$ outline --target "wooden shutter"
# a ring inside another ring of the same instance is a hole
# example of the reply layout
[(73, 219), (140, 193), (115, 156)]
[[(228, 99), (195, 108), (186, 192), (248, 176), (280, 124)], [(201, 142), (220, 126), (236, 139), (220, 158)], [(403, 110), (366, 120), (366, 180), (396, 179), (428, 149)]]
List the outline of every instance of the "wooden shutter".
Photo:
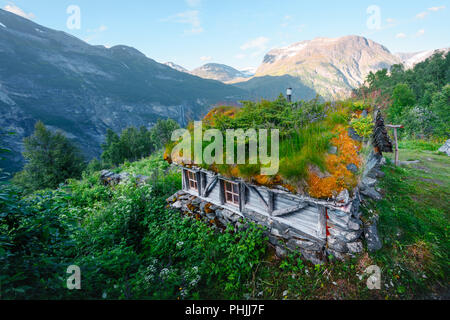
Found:
[(317, 231), (317, 236), (321, 239), (326, 239), (327, 235), (327, 229), (326, 231), (327, 225), (326, 212), (327, 208), (321, 205), (318, 205), (318, 214), (319, 212)]
[(223, 180), (219, 178), (219, 186), (220, 190), (219, 195), (220, 193), (220, 201), (222, 205), (225, 203), (225, 193), (224, 182)]
[(183, 187), (184, 190), (188, 190), (190, 189), (189, 184), (188, 178), (187, 171), (186, 169), (183, 169), (182, 177)]
[(198, 195), (201, 196), (202, 194), (202, 175), (200, 171), (196, 171), (198, 172), (195, 172), (196, 182), (197, 180)]
[(244, 210), (246, 202), (246, 188), (244, 183), (240, 182), (239, 185), (239, 211), (241, 212)]

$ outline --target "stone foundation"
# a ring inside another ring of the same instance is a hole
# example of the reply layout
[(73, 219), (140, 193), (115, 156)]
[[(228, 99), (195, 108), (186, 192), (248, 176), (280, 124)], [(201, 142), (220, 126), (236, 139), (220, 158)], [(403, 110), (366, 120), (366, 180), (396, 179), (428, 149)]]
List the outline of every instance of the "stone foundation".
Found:
[(270, 217), (254, 212), (247, 212), (243, 215), (232, 211), (226, 208), (211, 203), (185, 191), (179, 191), (167, 200), (171, 208), (179, 210), (183, 213), (198, 220), (201, 220), (219, 230), (223, 230), (230, 224), (236, 227), (240, 227), (245, 226), (248, 221), (254, 222), (267, 228), (267, 234), (270, 244), (275, 247), (276, 252), (278, 256), (284, 256), (289, 251), (300, 251), (305, 259), (315, 264), (321, 264), (327, 261), (327, 257), (331, 254), (338, 259), (344, 259), (350, 255), (361, 252), (363, 248), (361, 238), (363, 228), (360, 220), (353, 213), (359, 212), (357, 200), (350, 206), (351, 210), (348, 210), (349, 206), (345, 207), (347, 211), (336, 208), (326, 208), (327, 216), (327, 235), (326, 240), (321, 240), (310, 236), (282, 222), (275, 217)]

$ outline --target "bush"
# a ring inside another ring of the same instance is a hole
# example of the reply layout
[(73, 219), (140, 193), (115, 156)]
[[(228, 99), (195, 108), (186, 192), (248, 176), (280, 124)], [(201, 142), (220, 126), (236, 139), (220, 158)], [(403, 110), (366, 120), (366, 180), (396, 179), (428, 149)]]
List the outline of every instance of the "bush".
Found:
[[(167, 168), (167, 163), (161, 158), (155, 157), (127, 165), (130, 170), (139, 171), (151, 177), (149, 183), (138, 188), (133, 180), (111, 188), (101, 184), (98, 173), (84, 175), (82, 181), (70, 180), (64, 189), (33, 194), (24, 199), (21, 190), (9, 184), (0, 184), (0, 279), (2, 286), (2, 299), (132, 299), (241, 298), (251, 277), (253, 269), (265, 255), (266, 241), (261, 228), (253, 225), (241, 230), (229, 229), (222, 234), (215, 231), (207, 225), (168, 209), (165, 199), (181, 188), (180, 173)], [(69, 265), (78, 265), (81, 269), (81, 290), (69, 291), (66, 287), (66, 270)]]
[(366, 139), (368, 139), (372, 136), (373, 132), (374, 124), (373, 119), (371, 115), (369, 115), (365, 117), (359, 116), (361, 117), (354, 117), (351, 121), (350, 125), (354, 128), (358, 135)]
[(70, 178), (79, 178), (85, 166), (85, 163), (77, 147), (71, 142), (60, 132), (53, 133), (47, 129), (43, 123), (39, 121), (35, 126), (35, 131), (33, 135), (24, 139), (24, 150), (23, 155), (27, 162), (23, 170), (14, 176), (14, 182), (28, 191), (34, 191), (47, 188), (55, 188), (61, 183)]

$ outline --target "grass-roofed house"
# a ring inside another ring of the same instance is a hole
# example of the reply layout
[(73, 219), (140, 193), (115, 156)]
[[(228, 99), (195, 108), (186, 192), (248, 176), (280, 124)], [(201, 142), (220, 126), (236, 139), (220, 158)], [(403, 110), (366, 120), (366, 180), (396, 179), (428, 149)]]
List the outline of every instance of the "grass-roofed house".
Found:
[[(246, 163), (226, 164), (227, 154), (238, 149), (237, 140), (218, 157), (223, 160), (208, 164), (195, 160), (193, 149), (189, 158), (174, 149), (180, 141), (169, 144), (165, 154), (166, 160), (182, 168), (183, 189), (168, 199), (169, 204), (184, 213), (206, 221), (220, 228), (229, 224), (244, 226), (249, 220), (266, 227), (270, 243), (275, 246), (278, 255), (283, 255), (288, 250), (300, 250), (305, 258), (315, 263), (322, 263), (331, 255), (342, 260), (346, 255), (361, 252), (363, 248), (361, 240), (363, 227), (359, 208), (361, 188), (368, 194), (378, 194), (374, 188), (375, 180), (382, 173), (379, 169), (382, 151), (393, 151), (380, 113), (374, 116), (372, 107), (355, 102), (321, 103), (317, 101), (290, 103), (282, 97), (274, 101), (245, 102), (242, 108), (230, 107), (214, 108), (203, 120), (200, 134), (204, 135), (208, 129), (217, 129), (225, 134), (229, 129), (241, 129), (247, 133), (249, 129), (279, 129), (279, 170), (273, 175), (263, 175), (260, 170), (266, 166), (260, 162), (250, 164), (251, 135), (245, 135)], [(209, 142), (202, 142), (201, 151), (207, 150)], [(192, 123), (187, 130), (195, 135), (195, 129)], [(268, 134), (270, 151), (273, 137)], [(262, 143), (261, 136), (257, 136), (258, 144)]]

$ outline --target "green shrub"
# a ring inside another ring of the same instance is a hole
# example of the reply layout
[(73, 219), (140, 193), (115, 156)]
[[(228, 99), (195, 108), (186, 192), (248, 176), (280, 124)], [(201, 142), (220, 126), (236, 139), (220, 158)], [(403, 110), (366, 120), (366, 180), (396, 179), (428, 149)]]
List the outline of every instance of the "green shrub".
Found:
[(358, 135), (366, 139), (370, 138), (373, 132), (374, 125), (372, 116), (370, 115), (369, 115), (365, 117), (354, 117), (351, 121), (350, 125), (354, 128)]
[[(9, 184), (0, 184), (0, 280), (2, 287), (2, 299), (143, 299), (240, 298), (247, 289), (246, 283), (251, 280), (253, 268), (260, 263), (266, 252), (266, 239), (261, 228), (254, 225), (238, 230), (229, 229), (221, 235), (205, 224), (168, 209), (165, 199), (181, 188), (180, 174), (175, 170), (170, 170), (162, 159), (155, 156), (126, 166), (127, 170), (143, 173), (151, 177), (147, 184), (137, 188), (134, 180), (112, 187), (103, 186), (99, 178), (99, 173), (85, 174), (82, 180), (70, 180), (64, 189), (37, 193), (24, 198), (21, 190)], [(67, 290), (66, 285), (67, 274), (66, 270), (69, 265), (77, 265), (81, 268), (82, 290)]]

